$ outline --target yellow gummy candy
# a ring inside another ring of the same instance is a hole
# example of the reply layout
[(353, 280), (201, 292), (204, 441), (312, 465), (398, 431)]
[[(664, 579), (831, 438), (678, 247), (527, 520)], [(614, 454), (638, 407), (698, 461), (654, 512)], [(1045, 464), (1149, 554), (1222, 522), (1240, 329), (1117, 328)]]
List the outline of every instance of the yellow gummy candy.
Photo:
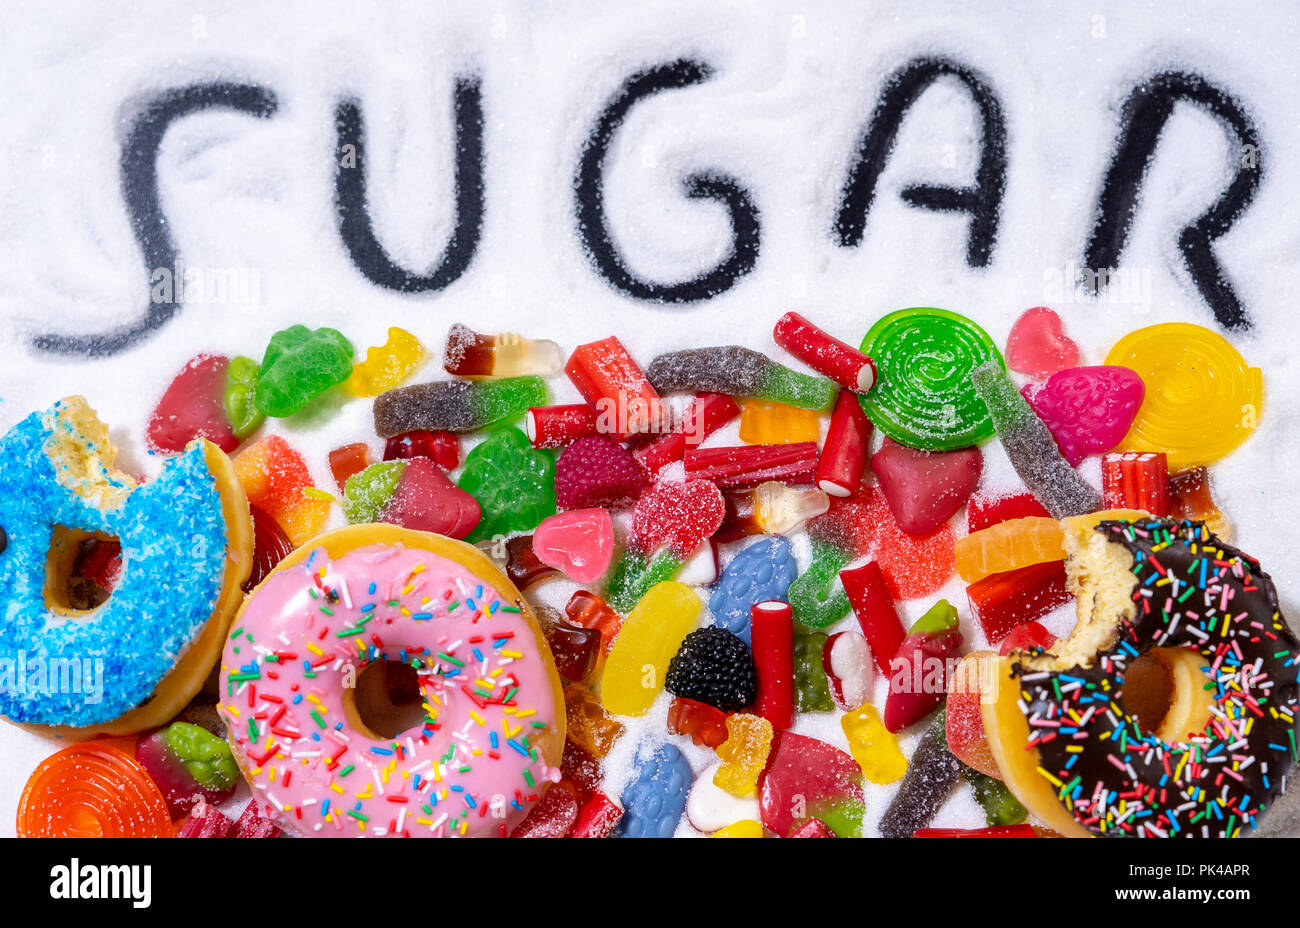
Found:
[(1130, 367), (1145, 383), (1145, 398), (1127, 435), (1119, 445), (1120, 450), (1166, 453), (1170, 473), (1213, 463), (1235, 449), (1255, 428), (1262, 410), (1262, 372), (1247, 365), (1238, 351), (1222, 336), (1204, 327), (1185, 323), (1166, 323), (1139, 329), (1120, 339), (1111, 349), (1104, 364)]
[(715, 773), (713, 781), (715, 785), (737, 796), (743, 797), (755, 795), (759, 778), (766, 765), (774, 732), (771, 722), (760, 716), (738, 713), (727, 717), (725, 723), (729, 737), (715, 750), (723, 763)]
[(748, 819), (735, 822), (715, 832), (710, 836), (714, 838), (762, 838), (764, 833), (762, 824), (752, 819)]
[(703, 604), (698, 595), (685, 585), (674, 581), (667, 581), (655, 585), (644, 595), (623, 624), (608, 655), (601, 683), (601, 701), (607, 711), (617, 715), (637, 717), (646, 712), (662, 688), (669, 662), (679, 649), (682, 641), (693, 628)]
[(421, 342), (411, 333), (399, 327), (391, 327), (388, 332), (388, 339), (385, 345), (368, 348), (365, 360), (354, 365), (351, 376), (345, 381), (344, 388), (353, 395), (363, 397), (373, 397), (399, 386), (412, 376), (426, 361), (427, 355)]
[(746, 399), (742, 406), (739, 430), (740, 441), (752, 444), (775, 444), (817, 441), (820, 433), (820, 416), (816, 410), (801, 409), (784, 404), (754, 399)]
[(880, 785), (891, 783), (901, 778), (907, 770), (907, 760), (898, 745), (895, 735), (886, 728), (874, 706), (866, 704), (841, 716), (841, 725), (848, 741), (851, 753), (868, 781)]

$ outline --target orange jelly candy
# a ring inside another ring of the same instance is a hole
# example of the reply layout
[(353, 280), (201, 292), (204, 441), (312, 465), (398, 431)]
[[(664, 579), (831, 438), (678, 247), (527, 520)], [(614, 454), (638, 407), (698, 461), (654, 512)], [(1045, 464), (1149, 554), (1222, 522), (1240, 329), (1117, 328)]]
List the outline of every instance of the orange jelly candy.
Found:
[(818, 411), (797, 408), (784, 404), (754, 399), (748, 399), (743, 402), (738, 436), (744, 443), (761, 445), (809, 442), (816, 442), (820, 434), (820, 416)]
[(42, 762), (29, 778), (20, 800), (17, 818), (18, 837), (171, 837), (172, 825), (166, 801), (158, 787), (134, 758), (122, 750), (107, 744), (88, 742), (63, 749)]
[(305, 495), (303, 491), (314, 487), (305, 459), (279, 436), (269, 435), (242, 450), (232, 460), (235, 472), (250, 502), (262, 508), (276, 520), (297, 548), (322, 530), (330, 512), (330, 500)]

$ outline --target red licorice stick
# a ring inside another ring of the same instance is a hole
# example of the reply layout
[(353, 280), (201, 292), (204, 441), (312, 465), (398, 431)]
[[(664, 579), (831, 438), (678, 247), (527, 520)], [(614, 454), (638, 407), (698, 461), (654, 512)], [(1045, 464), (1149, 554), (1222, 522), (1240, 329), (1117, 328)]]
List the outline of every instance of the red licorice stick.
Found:
[(938, 828), (921, 829), (914, 832), (913, 838), (1036, 838), (1037, 834), (1028, 823), (1012, 825), (996, 826), (972, 829)]
[(818, 372), (857, 393), (867, 394), (876, 382), (876, 367), (871, 358), (847, 344), (833, 337), (797, 313), (789, 312), (780, 318), (774, 328), (773, 335), (777, 344)]
[(873, 661), (880, 673), (889, 675), (890, 664), (906, 636), (906, 632), (898, 615), (883, 574), (877, 562), (871, 561), (857, 568), (842, 570), (839, 575), (845, 591), (872, 653)]
[(780, 601), (764, 601), (751, 606), (751, 642), (757, 673), (757, 696), (754, 706), (755, 713), (765, 718), (779, 731), (790, 728), (794, 720), (793, 615), (791, 605)]
[(634, 450), (632, 455), (652, 477), (670, 463), (681, 460), (688, 447), (695, 447), (716, 430), (739, 415), (741, 409), (729, 395), (718, 393), (705, 393), (696, 397), (684, 413), (678, 425), (672, 431), (649, 441)]
[(684, 455), (684, 464), (687, 477), (711, 480), (723, 489), (752, 488), (765, 481), (774, 480), (789, 484), (810, 484), (815, 476), (818, 458), (818, 450), (815, 441), (776, 445), (756, 445), (687, 449)]
[(630, 436), (658, 430), (662, 415), (662, 404), (659, 396), (618, 338), (612, 336), (603, 340), (582, 345), (575, 349), (565, 366), (565, 372), (583, 397), (598, 415), (598, 423), (607, 423), (608, 427), (600, 429), (619, 441), (626, 441)]
[(1102, 463), (1104, 504), (1109, 508), (1142, 509), (1156, 516), (1166, 516), (1170, 512), (1168, 467), (1166, 453), (1135, 453), (1105, 454)]
[(581, 438), (597, 435), (597, 415), (590, 405), (581, 403), (530, 408), (525, 415), (525, 430), (528, 438), (534, 448), (556, 448), (565, 446)]
[(611, 833), (623, 815), (623, 809), (616, 803), (601, 791), (596, 791), (579, 809), (578, 816), (569, 837), (574, 838), (605, 838)]
[(850, 497), (859, 488), (866, 465), (868, 446), (873, 427), (863, 410), (856, 394), (848, 390), (841, 390), (834, 407), (827, 435), (817, 468), (816, 478), (818, 487), (830, 495), (842, 498)]

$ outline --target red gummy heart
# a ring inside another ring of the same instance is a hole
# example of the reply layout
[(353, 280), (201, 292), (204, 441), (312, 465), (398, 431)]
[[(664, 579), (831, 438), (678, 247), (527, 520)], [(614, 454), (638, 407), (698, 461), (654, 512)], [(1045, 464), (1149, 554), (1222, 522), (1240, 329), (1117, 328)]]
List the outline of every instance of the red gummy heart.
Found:
[(977, 486), (982, 469), (982, 456), (978, 448), (931, 453), (906, 447), (886, 438), (880, 450), (871, 458), (871, 467), (899, 528), (910, 534), (923, 535), (940, 527), (963, 506)]
[(1054, 311), (1045, 307), (1034, 307), (1022, 314), (1011, 329), (1006, 346), (1005, 357), (1008, 367), (1012, 370), (1038, 377), (1045, 377), (1078, 363), (1080, 356), (1078, 345), (1064, 334), (1061, 319)]
[(394, 493), (383, 510), (382, 521), (408, 528), (441, 534), (462, 540), (477, 526), (481, 516), (480, 505), (472, 495), (453, 484), (442, 469), (429, 458), (416, 457), (408, 460)]
[(652, 553), (666, 545), (677, 557), (684, 559), (717, 530), (725, 514), (725, 500), (716, 485), (708, 480), (697, 479), (683, 482), (658, 482), (640, 498), (634, 510), (630, 546), (641, 553)]
[(193, 438), (206, 438), (229, 454), (241, 443), (231, 429), (223, 404), (229, 359), (221, 356), (200, 354), (191, 359), (168, 386), (148, 422), (146, 433), (148, 444), (155, 450), (165, 452), (181, 452)]

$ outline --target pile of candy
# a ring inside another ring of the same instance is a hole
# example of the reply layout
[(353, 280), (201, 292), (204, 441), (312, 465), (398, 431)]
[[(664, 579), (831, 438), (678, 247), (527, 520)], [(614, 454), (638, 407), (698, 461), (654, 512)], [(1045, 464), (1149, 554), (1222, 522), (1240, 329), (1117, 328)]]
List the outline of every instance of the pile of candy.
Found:
[[(561, 778), (514, 833), (518, 836), (672, 835), (683, 821), (714, 836), (832, 837), (862, 834), (866, 783), (899, 785), (878, 826), (883, 836), (1034, 835), (1023, 808), (1001, 783), (982, 731), (978, 687), (954, 687), (949, 675), (979, 678), (979, 653), (966, 656), (958, 609), (941, 598), (907, 629), (895, 604), (934, 595), (957, 574), (965, 582), (970, 614), (991, 648), (1044, 647), (1054, 639), (1037, 620), (1068, 601), (1060, 519), (1112, 508), (1199, 519), (1223, 536), (1228, 526), (1212, 500), (1207, 466), (1243, 442), (1259, 418), (1262, 379), (1222, 337), (1195, 325), (1161, 324), (1126, 335), (1099, 366), (1083, 367), (1056, 314), (1040, 306), (1020, 317), (1003, 352), (977, 324), (955, 313), (924, 307), (893, 312), (872, 325), (857, 350), (792, 312), (775, 323), (774, 342), (816, 373), (800, 373), (752, 349), (729, 345), (661, 354), (643, 368), (615, 336), (564, 351), (556, 343), (452, 328), (441, 356), (450, 379), (405, 385), (431, 355), (414, 335), (396, 327), (357, 364), (352, 346), (339, 331), (294, 326), (275, 335), (260, 360), (199, 355), (169, 385), (147, 428), (151, 448), (171, 454), (199, 435), (231, 452), (258, 528), (254, 585), (286, 554), (323, 529), (336, 508), (349, 523), (384, 522), (478, 542), (530, 597), (548, 580), (566, 578), (579, 586), (563, 610), (538, 609), (566, 691), (568, 737)], [(100, 826), (105, 833), (170, 833), (172, 816), (200, 803), (179, 834), (198, 837), (240, 831), (213, 809), (236, 780), (228, 747), (201, 729), (179, 724), (139, 740), (135, 756), (92, 745), (66, 749), (40, 768), (23, 798), (24, 833), (44, 833), (56, 797), (114, 782)], [(306, 460), (276, 433), (253, 439), (265, 419), (295, 416), (329, 402), (328, 394), (374, 398), (374, 432), (385, 441), (379, 461), (362, 435), (329, 452), (334, 487), (315, 487)], [(602, 764), (630, 718), (646, 715), (665, 689), (671, 695), (666, 732), (642, 745), (631, 780), (616, 799), (607, 794)], [(927, 827), (962, 781), (970, 783), (990, 826), (974, 833)], [(1023, 482), (1024, 493), (999, 496), (977, 494), (984, 463), (979, 444), (997, 438)], [(804, 713), (837, 713), (848, 751), (791, 730)], [(89, 545), (77, 575), (111, 590), (115, 552)], [(562, 371), (585, 402), (552, 406), (546, 381)], [(697, 776), (678, 746), (688, 740), (717, 752), (717, 762)], [(1089, 455), (1103, 455), (1100, 493), (1075, 468)], [(708, 444), (711, 435), (738, 418), (739, 444)], [(910, 759), (897, 738), (909, 726), (925, 726)], [(791, 536), (803, 530), (812, 546), (802, 572)], [(878, 673), (890, 684), (881, 706), (872, 704)], [(478, 440), (462, 458), (461, 440), (472, 433)]]

